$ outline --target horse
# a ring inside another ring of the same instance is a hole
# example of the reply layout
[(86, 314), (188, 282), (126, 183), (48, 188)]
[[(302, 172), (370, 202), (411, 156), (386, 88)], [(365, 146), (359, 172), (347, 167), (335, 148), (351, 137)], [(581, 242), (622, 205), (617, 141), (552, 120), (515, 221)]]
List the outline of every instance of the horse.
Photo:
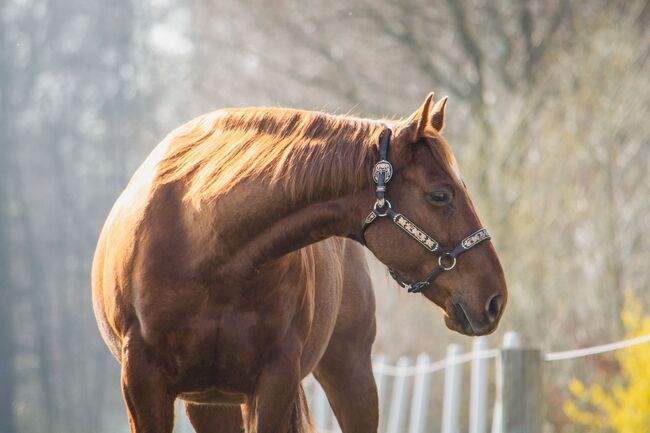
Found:
[(175, 399), (180, 397), (196, 432), (301, 433), (311, 429), (301, 380), (311, 373), (322, 384), (344, 433), (377, 432), (378, 419), (377, 391), (371, 368), (371, 348), (376, 332), (374, 297), (363, 249), (367, 247), (408, 291), (419, 292), (442, 309), (448, 328), (467, 335), (482, 335), (494, 331), (506, 305), (507, 291), (503, 270), (488, 234), (481, 225), (449, 145), (442, 136), (447, 97), (434, 103), (432, 93), (414, 114), (402, 120), (374, 120), (291, 109), (269, 108), (222, 109), (196, 118), (168, 134), (139, 167), (109, 213), (98, 240), (92, 268), (93, 307), (101, 335), (121, 367), (121, 385), (132, 433), (172, 432)]

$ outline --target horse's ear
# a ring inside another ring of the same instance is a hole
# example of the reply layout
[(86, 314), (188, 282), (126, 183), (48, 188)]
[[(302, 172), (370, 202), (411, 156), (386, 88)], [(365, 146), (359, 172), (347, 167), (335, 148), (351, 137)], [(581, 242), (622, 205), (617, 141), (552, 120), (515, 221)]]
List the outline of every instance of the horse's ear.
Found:
[(405, 123), (404, 127), (397, 131), (397, 137), (402, 141), (403, 139), (405, 143), (416, 143), (422, 135), (424, 130), (430, 121), (430, 112), (434, 94), (431, 91), (419, 109), (412, 114)]
[(445, 121), (444, 119), (445, 115), (445, 111), (448, 98), (449, 97), (445, 96), (436, 103), (431, 111), (430, 123), (438, 132), (442, 131), (445, 126)]

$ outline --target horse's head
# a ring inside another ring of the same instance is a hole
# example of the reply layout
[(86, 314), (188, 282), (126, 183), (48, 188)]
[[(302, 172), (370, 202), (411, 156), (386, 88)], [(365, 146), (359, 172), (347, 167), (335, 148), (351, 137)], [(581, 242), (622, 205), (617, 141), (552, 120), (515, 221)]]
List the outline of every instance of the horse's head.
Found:
[[(385, 197), (390, 203), (381, 202), (382, 191), (378, 192), (379, 204), (365, 226), (365, 241), (377, 258), (389, 267), (397, 280), (412, 291), (420, 291), (445, 311), (445, 321), (449, 328), (468, 335), (483, 335), (491, 332), (496, 328), (505, 307), (507, 296), (505, 277), (498, 257), (486, 231), (477, 232), (482, 227), (449, 146), (440, 134), (444, 126), (446, 97), (433, 104), (431, 93), (422, 106), (407, 120), (394, 125), (387, 158), (392, 166), (392, 176), (385, 185)], [(380, 177), (380, 191), (383, 179), (389, 175), (384, 172)], [(387, 164), (378, 171), (390, 171)], [(476, 237), (467, 237), (476, 232)]]

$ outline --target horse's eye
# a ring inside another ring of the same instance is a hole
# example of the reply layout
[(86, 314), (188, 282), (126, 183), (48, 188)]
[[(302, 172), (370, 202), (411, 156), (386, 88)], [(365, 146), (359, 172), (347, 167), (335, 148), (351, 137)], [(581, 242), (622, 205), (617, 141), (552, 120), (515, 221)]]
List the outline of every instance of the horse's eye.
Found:
[(430, 203), (437, 206), (443, 206), (448, 205), (451, 201), (451, 195), (444, 191), (437, 191), (428, 194), (427, 197)]

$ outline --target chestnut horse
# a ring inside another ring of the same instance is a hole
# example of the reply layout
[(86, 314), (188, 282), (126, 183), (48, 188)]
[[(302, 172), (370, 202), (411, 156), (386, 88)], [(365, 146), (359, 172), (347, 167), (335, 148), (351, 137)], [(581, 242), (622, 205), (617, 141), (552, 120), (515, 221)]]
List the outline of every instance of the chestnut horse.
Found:
[[(344, 433), (377, 432), (377, 393), (371, 369), (371, 348), (375, 335), (374, 301), (362, 244), (404, 281), (419, 281), (436, 269), (442, 270), (416, 288), (444, 310), (447, 327), (468, 335), (486, 334), (495, 330), (506, 301), (506, 282), (497, 256), (486, 230), (473, 233), (481, 226), (450, 149), (442, 135), (446, 97), (433, 105), (431, 94), (412, 116), (402, 121), (378, 121), (289, 109), (255, 108), (219, 110), (193, 120), (169, 134), (145, 160), (115, 204), (101, 232), (93, 264), (93, 305), (102, 337), (121, 365), (121, 382), (132, 432), (172, 432), (174, 399), (181, 398), (196, 432), (302, 432), (310, 429), (301, 380), (311, 372), (323, 386)], [(435, 259), (431, 245), (455, 245), (454, 251), (481, 242), (457, 260), (447, 251)], [(377, 218), (371, 225), (363, 223), (388, 214), (403, 218)], [(381, 150), (383, 161), (375, 167)]]

